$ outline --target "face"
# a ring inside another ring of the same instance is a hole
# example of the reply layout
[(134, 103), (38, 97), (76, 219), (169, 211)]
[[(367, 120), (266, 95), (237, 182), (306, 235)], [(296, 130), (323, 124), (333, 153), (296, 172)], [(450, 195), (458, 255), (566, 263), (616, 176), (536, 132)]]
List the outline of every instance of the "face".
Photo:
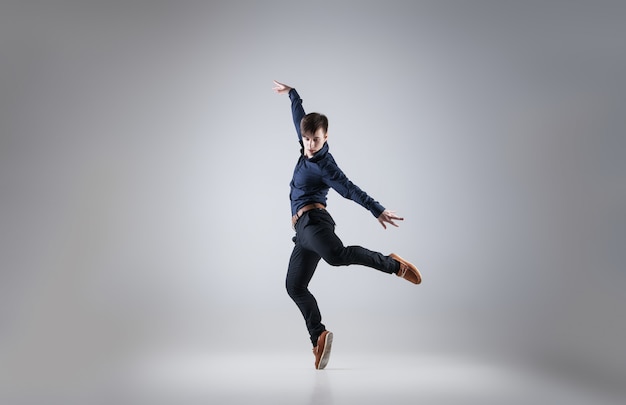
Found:
[(307, 158), (311, 158), (317, 152), (322, 148), (327, 139), (328, 135), (324, 132), (322, 128), (319, 128), (316, 132), (312, 134), (309, 132), (302, 134), (302, 139), (304, 147), (304, 153)]

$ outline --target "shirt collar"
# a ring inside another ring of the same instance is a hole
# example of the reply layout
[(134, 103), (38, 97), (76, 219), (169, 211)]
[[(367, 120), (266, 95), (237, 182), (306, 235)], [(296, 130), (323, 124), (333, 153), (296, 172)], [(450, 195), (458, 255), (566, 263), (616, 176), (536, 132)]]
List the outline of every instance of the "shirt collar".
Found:
[(316, 162), (320, 160), (325, 157), (329, 150), (328, 142), (325, 142), (323, 146), (319, 151), (315, 153), (313, 157), (309, 158), (307, 159), (312, 162)]

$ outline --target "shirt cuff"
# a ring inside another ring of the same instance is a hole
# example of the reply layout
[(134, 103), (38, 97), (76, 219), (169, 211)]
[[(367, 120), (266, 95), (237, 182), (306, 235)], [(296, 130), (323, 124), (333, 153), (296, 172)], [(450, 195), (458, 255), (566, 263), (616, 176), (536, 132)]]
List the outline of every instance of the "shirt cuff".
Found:
[(385, 207), (380, 204), (376, 202), (375, 202), (369, 211), (377, 218), (385, 211)]

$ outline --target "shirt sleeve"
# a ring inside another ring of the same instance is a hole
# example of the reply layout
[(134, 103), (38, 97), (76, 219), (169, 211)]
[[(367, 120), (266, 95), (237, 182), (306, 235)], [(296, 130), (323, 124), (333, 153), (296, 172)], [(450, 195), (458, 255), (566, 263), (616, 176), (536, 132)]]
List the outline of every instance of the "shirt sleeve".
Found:
[(292, 116), (295, 128), (298, 136), (298, 140), (301, 141), (302, 139), (300, 127), (300, 123), (302, 119), (305, 115), (304, 109), (302, 105), (302, 100), (296, 90), (293, 88), (289, 91), (289, 95), (291, 103)]
[(336, 191), (342, 196), (355, 202), (362, 206), (372, 213), (373, 216), (377, 218), (382, 214), (385, 209), (379, 202), (375, 200), (353, 183), (352, 183), (338, 166), (332, 157), (329, 157), (322, 168), (324, 182)]

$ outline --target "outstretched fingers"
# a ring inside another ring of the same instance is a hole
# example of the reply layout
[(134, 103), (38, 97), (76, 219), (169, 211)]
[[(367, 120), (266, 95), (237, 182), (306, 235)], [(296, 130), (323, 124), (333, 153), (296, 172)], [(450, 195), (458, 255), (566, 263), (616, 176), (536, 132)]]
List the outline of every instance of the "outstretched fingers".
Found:
[(383, 219), (379, 217), (378, 220), (382, 227), (385, 229), (387, 228), (385, 224)]
[(274, 85), (273, 89), (276, 93), (281, 94), (289, 92), (290, 89), (292, 89), (288, 86), (275, 80), (273, 80)]
[(401, 221), (405, 219), (402, 217), (397, 216), (394, 211), (385, 210), (378, 218), (379, 223), (380, 222), (384, 229), (386, 229), (386, 227), (385, 223), (388, 223), (396, 227), (400, 226), (393, 221), (395, 220)]

